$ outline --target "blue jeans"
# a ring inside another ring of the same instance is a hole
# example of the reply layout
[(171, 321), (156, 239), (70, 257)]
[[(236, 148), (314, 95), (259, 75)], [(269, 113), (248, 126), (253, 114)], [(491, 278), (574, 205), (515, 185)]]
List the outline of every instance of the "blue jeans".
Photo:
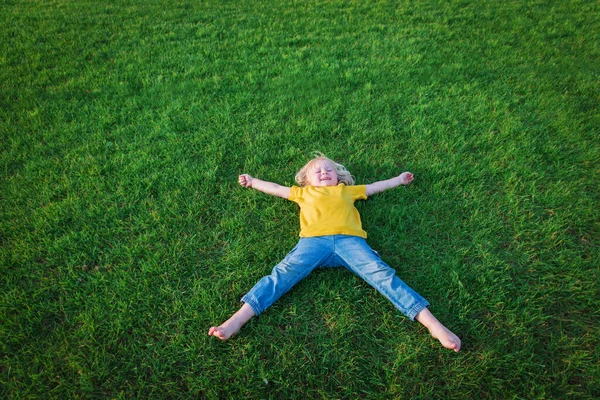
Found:
[(393, 303), (395, 307), (412, 320), (422, 310), (429, 305), (427, 301), (396, 276), (395, 270), (388, 266), (370, 247), (363, 238), (355, 236), (339, 235), (302, 238), (290, 253), (277, 265), (273, 269), (271, 274), (262, 278), (242, 299), (258, 315), (264, 311), (297, 283), (306, 277), (317, 267), (330, 267), (343, 266), (355, 273), (376, 289)]

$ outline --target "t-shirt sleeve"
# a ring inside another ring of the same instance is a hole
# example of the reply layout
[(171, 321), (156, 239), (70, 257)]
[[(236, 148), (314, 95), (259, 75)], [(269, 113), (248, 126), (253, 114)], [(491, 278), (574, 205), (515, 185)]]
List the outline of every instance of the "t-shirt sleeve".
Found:
[(354, 200), (363, 200), (367, 199), (366, 190), (366, 185), (358, 185), (356, 186), (349, 186), (348, 188), (351, 192)]
[(303, 188), (296, 186), (292, 186), (290, 189), (290, 194), (288, 198), (288, 200), (292, 201), (296, 203), (300, 203), (302, 201), (303, 195)]

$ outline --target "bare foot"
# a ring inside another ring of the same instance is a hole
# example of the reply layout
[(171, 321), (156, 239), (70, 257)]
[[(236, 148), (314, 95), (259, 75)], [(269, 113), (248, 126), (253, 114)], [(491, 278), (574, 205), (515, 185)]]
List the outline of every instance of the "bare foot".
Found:
[(461, 342), (460, 338), (444, 326), (440, 324), (440, 328), (430, 329), (429, 330), (432, 336), (433, 337), (439, 340), (442, 345), (446, 348), (459, 352), (461, 346)]
[(427, 308), (424, 308), (415, 318), (428, 329), (431, 335), (435, 338), (446, 348), (459, 352), (461, 346), (461, 342), (460, 338), (439, 322)]
[(220, 327), (211, 327), (209, 330), (208, 335), (210, 336), (214, 336), (222, 340), (226, 340), (230, 338), (235, 333), (223, 326), (218, 326)]
[(242, 307), (226, 321), (221, 325), (217, 327), (210, 327), (208, 334), (210, 336), (214, 336), (222, 340), (226, 340), (228, 339), (240, 330), (240, 328), (252, 318), (255, 314), (251, 307), (245, 302)]

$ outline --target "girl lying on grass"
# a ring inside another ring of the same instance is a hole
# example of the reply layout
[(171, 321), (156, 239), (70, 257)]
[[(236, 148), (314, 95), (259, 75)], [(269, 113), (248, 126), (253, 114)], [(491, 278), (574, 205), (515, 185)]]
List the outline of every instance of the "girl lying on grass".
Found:
[(300, 206), (300, 241), (294, 248), (272, 271), (271, 275), (263, 277), (242, 299), (243, 306), (220, 326), (210, 328), (208, 334), (223, 340), (228, 339), (253, 317), (263, 312), (296, 284), (318, 267), (344, 266), (362, 278), (387, 298), (406, 316), (423, 324), (444, 347), (459, 352), (461, 345), (460, 339), (435, 318), (428, 308), (429, 303), (395, 275), (395, 271), (382, 261), (366, 242), (366, 233), (363, 229), (358, 211), (354, 206), (355, 200), (362, 200), (373, 194), (402, 185), (409, 185), (414, 179), (413, 173), (405, 172), (394, 178), (365, 185), (354, 186), (354, 178), (343, 166), (323, 156), (318, 156), (306, 164), (295, 177), (299, 186), (287, 187), (257, 179), (245, 174), (239, 176), (239, 183), (244, 187), (250, 187), (265, 193), (291, 200)]

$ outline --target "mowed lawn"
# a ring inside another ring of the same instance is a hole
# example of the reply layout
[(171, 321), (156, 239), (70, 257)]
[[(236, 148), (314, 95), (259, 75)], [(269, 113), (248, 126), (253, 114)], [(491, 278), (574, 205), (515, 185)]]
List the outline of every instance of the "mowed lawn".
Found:
[[(600, 177), (600, 3), (596, 1), (468, 1), (365, 1), (5, 0), (0, 5), (0, 398), (181, 398), (558, 399), (600, 398)], [(464, 341), (460, 354), (442, 348), (420, 324), (410, 322), (373, 288), (343, 268), (316, 271), (226, 343), (207, 335), (208, 328), (225, 320), (240, 307), (240, 298), (296, 245), (299, 229), (297, 205), (238, 185), (241, 172), (287, 186), (316, 150), (344, 164), (362, 184), (412, 171), (416, 181), (357, 203), (370, 244), (402, 279), (430, 301), (432, 312)]]

